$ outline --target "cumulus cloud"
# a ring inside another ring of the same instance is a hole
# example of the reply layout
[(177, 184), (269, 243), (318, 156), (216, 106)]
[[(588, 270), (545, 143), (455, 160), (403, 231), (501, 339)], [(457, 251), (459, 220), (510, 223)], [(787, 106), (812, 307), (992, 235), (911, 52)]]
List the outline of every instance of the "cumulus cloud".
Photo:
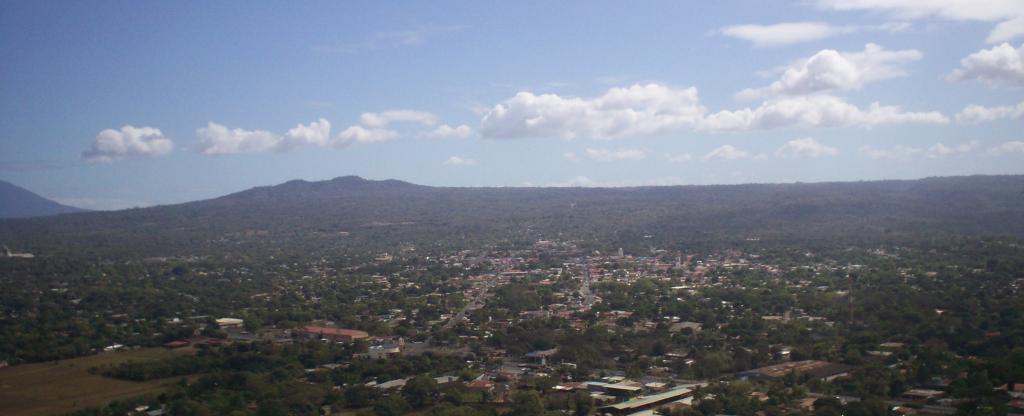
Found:
[(934, 159), (941, 158), (957, 154), (967, 153), (972, 151), (981, 144), (976, 140), (967, 143), (954, 146), (948, 146), (942, 143), (937, 143), (926, 150), (926, 157)]
[(735, 131), (792, 127), (834, 127), (853, 126), (870, 127), (886, 124), (917, 123), (946, 124), (949, 120), (939, 112), (906, 112), (896, 106), (885, 106), (875, 102), (866, 109), (861, 109), (838, 97), (826, 95), (810, 95), (789, 97), (766, 101), (756, 108), (748, 108), (732, 111), (725, 110), (709, 115), (701, 125), (702, 129), (712, 131)]
[(126, 158), (156, 156), (168, 154), (173, 150), (174, 144), (172, 140), (164, 136), (160, 129), (149, 127), (135, 127), (128, 124), (118, 129), (105, 129), (98, 133), (93, 144), (82, 153), (82, 157), (90, 162), (99, 163), (108, 163)]
[(479, 165), (477, 161), (473, 159), (456, 156), (451, 156), (443, 162), (444, 165), (459, 166), (474, 166)]
[(207, 126), (196, 130), (200, 141), (200, 152), (208, 155), (229, 154), (268, 151), (274, 149), (278, 146), (281, 139), (277, 136), (270, 132), (261, 130), (246, 130), (239, 128), (230, 129), (225, 126), (210, 121)]
[(359, 125), (354, 125), (347, 128), (343, 131), (332, 141), (332, 145), (337, 147), (346, 146), (352, 144), (365, 144), (382, 142), (397, 139), (400, 135), (397, 131), (385, 128), (369, 128)]
[[(413, 123), (425, 126), (433, 126), (439, 121), (434, 114), (422, 111), (400, 109), (380, 112), (368, 112), (360, 114), (360, 123), (348, 127), (332, 140), (331, 144), (337, 147), (341, 147), (353, 144), (365, 144), (383, 142), (399, 138), (401, 134), (390, 126), (394, 123)], [(456, 134), (462, 134), (468, 130), (468, 126), (460, 126), (455, 128), (445, 125), (425, 134), (430, 137), (439, 137), (443, 134), (451, 135)]]
[(1003, 43), (990, 49), (983, 49), (962, 59), (960, 68), (956, 69), (945, 78), (950, 81), (978, 80), (986, 83), (991, 86), (1007, 86), (1020, 87), (1024, 86), (1024, 44), (1016, 48), (1008, 43)]
[(461, 125), (454, 127), (449, 126), (448, 124), (443, 124), (426, 134), (427, 137), (434, 138), (468, 138), (472, 133), (472, 129), (466, 125)]
[(639, 149), (627, 149), (613, 150), (588, 148), (585, 152), (587, 157), (593, 160), (604, 162), (631, 160), (641, 160), (645, 158), (647, 154), (646, 151)]
[(965, 21), (1000, 22), (989, 34), (988, 41), (994, 43), (1008, 40), (1023, 35), (1024, 31), (1016, 29), (1021, 23), (1017, 20), (1024, 16), (1024, 2), (1017, 0), (946, 0), (942, 1), (932, 0), (817, 0), (818, 5), (824, 8), (843, 11), (864, 11), (883, 12), (902, 19), (917, 19), (929, 17), (936, 17), (950, 20)]
[(1009, 141), (989, 149), (990, 153), (998, 155), (1009, 155), (1013, 154), (1024, 155), (1024, 141)]
[(992, 44), (1000, 43), (1024, 37), (1024, 16), (999, 23), (990, 33), (986, 40), (987, 43)]
[(922, 53), (913, 49), (894, 51), (887, 50), (881, 46), (869, 43), (860, 52), (840, 52), (829, 49), (822, 50), (810, 57), (799, 60), (789, 65), (784, 71), (780, 79), (765, 87), (744, 90), (737, 94), (737, 98), (745, 100), (784, 95), (800, 95), (830, 91), (859, 89), (866, 83), (899, 77), (908, 75), (902, 65), (921, 59)]
[(711, 160), (735, 160), (752, 158), (752, 156), (749, 152), (741, 150), (731, 145), (726, 144), (714, 149), (701, 158), (706, 161)]
[(824, 22), (785, 22), (768, 25), (748, 24), (722, 27), (719, 31), (724, 35), (751, 42), (755, 47), (777, 47), (819, 40), (839, 35), (865, 31), (898, 31), (907, 28), (907, 23), (891, 23), (875, 26), (835, 25)]
[[(306, 124), (298, 124), (282, 135), (263, 130), (247, 130), (239, 128), (230, 128), (214, 122), (209, 122), (207, 126), (196, 130), (200, 140), (199, 149), (201, 153), (210, 155), (273, 151), (287, 151), (302, 147), (343, 147), (354, 144), (363, 144), (383, 142), (399, 138), (401, 134), (391, 126), (395, 123), (412, 123), (424, 126), (432, 126), (437, 124), (437, 118), (433, 113), (411, 110), (391, 110), (380, 112), (368, 112), (360, 114), (360, 123), (347, 127), (334, 137), (331, 136), (332, 125), (325, 117)], [(421, 132), (417, 135), (429, 137), (467, 137), (472, 133), (472, 129), (464, 124), (454, 127), (444, 124), (428, 132)]]
[(329, 143), (331, 126), (330, 122), (323, 118), (306, 125), (300, 124), (293, 128), (287, 131), (283, 138), (278, 145), (283, 150), (303, 146), (324, 146)]
[(887, 148), (878, 148), (866, 145), (860, 148), (860, 152), (871, 159), (878, 160), (889, 160), (904, 161), (921, 152), (921, 149), (902, 145), (899, 145)]
[(811, 137), (789, 140), (785, 144), (775, 151), (775, 156), (783, 158), (816, 158), (830, 156), (834, 156), (838, 154), (837, 148), (827, 146), (820, 143)]
[(974, 124), (983, 122), (987, 122), (1010, 118), (1015, 118), (1019, 119), (1024, 118), (1024, 101), (1014, 106), (1003, 106), (987, 107), (973, 104), (967, 106), (956, 115), (956, 122), (964, 124)]
[(401, 109), (374, 113), (375, 112), (367, 112), (360, 115), (360, 124), (369, 128), (379, 128), (384, 127), (394, 122), (410, 122), (419, 123), (424, 125), (431, 126), (437, 123), (437, 118), (434, 114), (427, 112), (412, 110)]
[(580, 136), (601, 139), (648, 136), (686, 129), (715, 132), (798, 127), (874, 126), (884, 124), (909, 123), (945, 123), (949, 120), (939, 112), (906, 112), (895, 106), (886, 106), (876, 103), (863, 110), (838, 97), (827, 95), (789, 96), (765, 101), (759, 107), (722, 111), (708, 115), (705, 108), (700, 105), (696, 88), (672, 88), (658, 83), (611, 89), (604, 95), (589, 99), (548, 94), (538, 95), (528, 92), (521, 92), (497, 105), (484, 115), (479, 132), (482, 137), (501, 139), (545, 137), (575, 138)]
[(669, 162), (676, 163), (681, 163), (686, 162), (692, 160), (692, 155), (689, 153), (681, 153), (677, 154), (665, 153), (665, 157)]
[(539, 137), (556, 137), (571, 139), (580, 136), (586, 136), (598, 139), (650, 135), (685, 127), (692, 127), (698, 124), (705, 110), (700, 105), (696, 88), (674, 88), (657, 84), (648, 84), (611, 89), (604, 95), (590, 99), (567, 97), (551, 94), (536, 95), (530, 92), (521, 92), (494, 107), (485, 114), (481, 122), (480, 133), (483, 137), (501, 139)]

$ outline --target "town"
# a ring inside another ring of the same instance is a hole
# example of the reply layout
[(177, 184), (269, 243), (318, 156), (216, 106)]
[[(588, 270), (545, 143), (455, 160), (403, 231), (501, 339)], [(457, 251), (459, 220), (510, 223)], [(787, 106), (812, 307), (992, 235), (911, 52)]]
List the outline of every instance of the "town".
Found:
[[(5, 350), (7, 364), (98, 354), (112, 356), (140, 351), (163, 351), (153, 360), (114, 362), (89, 368), (94, 376), (140, 382), (190, 376), (171, 394), (134, 398), (95, 410), (102, 413), (181, 414), (184, 405), (221, 412), (231, 407), (193, 391), (206, 382), (219, 395), (241, 394), (234, 402), (279, 407), (286, 413), (346, 414), (363, 411), (390, 415), (425, 409), (437, 414), (486, 414), (509, 409), (515, 414), (540, 414), (546, 411), (612, 415), (741, 414), (958, 414), (966, 408), (1022, 412), (1024, 381), (1012, 378), (1021, 360), (1019, 305), (1024, 281), (962, 251), (941, 253), (932, 248), (905, 246), (811, 250), (765, 246), (751, 238), (740, 248), (694, 251), (650, 248), (642, 253), (585, 249), (573, 241), (539, 240), (525, 247), (421, 253), (413, 246), (352, 257), (230, 262), (204, 258), (153, 258), (137, 263), (100, 265), (75, 280), (43, 275), (32, 286), (15, 289), (25, 296), (40, 296), (72, 316), (49, 348)], [(216, 380), (228, 371), (239, 371), (293, 386), (294, 392), (270, 402), (248, 396)], [(980, 311), (997, 316), (941, 336), (932, 332)], [(5, 329), (16, 319), (40, 319), (54, 310), (6, 308)], [(35, 273), (32, 258), (4, 264), (23, 273)], [(955, 299), (951, 287), (962, 288), (968, 299), (986, 299), (982, 305)], [(123, 289), (102, 293), (115, 279), (126, 282)], [(993, 242), (1004, 250), (1020, 250), (1012, 243)], [(116, 304), (108, 300), (131, 293), (132, 297)], [(979, 339), (994, 346), (979, 351)]]

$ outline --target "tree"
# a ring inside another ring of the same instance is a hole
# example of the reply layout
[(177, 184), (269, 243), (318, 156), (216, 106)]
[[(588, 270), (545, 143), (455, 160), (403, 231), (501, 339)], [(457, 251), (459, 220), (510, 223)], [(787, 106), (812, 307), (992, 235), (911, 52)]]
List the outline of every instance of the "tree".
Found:
[(513, 396), (512, 410), (509, 414), (509, 416), (541, 416), (544, 412), (544, 408), (541, 400), (537, 392), (531, 390), (517, 393)]
[(574, 414), (577, 416), (585, 416), (590, 413), (594, 406), (593, 398), (585, 391), (576, 391), (573, 397)]
[(379, 400), (374, 404), (373, 409), (374, 414), (380, 416), (398, 416), (412, 409), (407, 401), (400, 396), (396, 395), (390, 395)]
[(438, 394), (438, 387), (436, 381), (431, 377), (424, 375), (419, 375), (407, 381), (406, 385), (402, 389), (402, 396), (415, 408), (420, 408), (425, 406), (434, 402)]

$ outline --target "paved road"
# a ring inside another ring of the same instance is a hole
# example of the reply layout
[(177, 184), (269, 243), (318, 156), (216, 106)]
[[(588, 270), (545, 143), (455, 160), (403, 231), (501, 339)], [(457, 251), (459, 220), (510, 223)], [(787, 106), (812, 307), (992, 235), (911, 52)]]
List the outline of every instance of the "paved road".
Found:
[(592, 307), (595, 300), (595, 296), (590, 288), (591, 282), (590, 268), (589, 261), (585, 261), (583, 264), (583, 278), (579, 292), (583, 300), (583, 305), (588, 309)]
[(487, 282), (482, 285), (483, 288), (479, 294), (462, 308), (457, 314), (447, 321), (443, 327), (445, 329), (449, 329), (461, 321), (470, 309), (477, 309), (483, 306), (486, 300), (486, 296), (489, 290), (494, 286), (494, 282)]

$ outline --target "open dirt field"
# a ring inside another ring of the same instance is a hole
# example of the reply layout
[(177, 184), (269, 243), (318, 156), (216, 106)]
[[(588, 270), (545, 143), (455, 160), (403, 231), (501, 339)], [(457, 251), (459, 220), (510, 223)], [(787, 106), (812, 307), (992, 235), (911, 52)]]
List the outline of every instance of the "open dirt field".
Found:
[(114, 364), (131, 360), (138, 361), (154, 360), (180, 354), (192, 353), (191, 349), (171, 350), (160, 348), (150, 348), (131, 351), (113, 352), (53, 362), (18, 365), (0, 369), (0, 415), (19, 416), (60, 414), (87, 407), (101, 405), (117, 399), (124, 399), (161, 390), (168, 384), (178, 380), (155, 380), (147, 382), (135, 382), (119, 380), (90, 374), (87, 369), (104, 364)]

